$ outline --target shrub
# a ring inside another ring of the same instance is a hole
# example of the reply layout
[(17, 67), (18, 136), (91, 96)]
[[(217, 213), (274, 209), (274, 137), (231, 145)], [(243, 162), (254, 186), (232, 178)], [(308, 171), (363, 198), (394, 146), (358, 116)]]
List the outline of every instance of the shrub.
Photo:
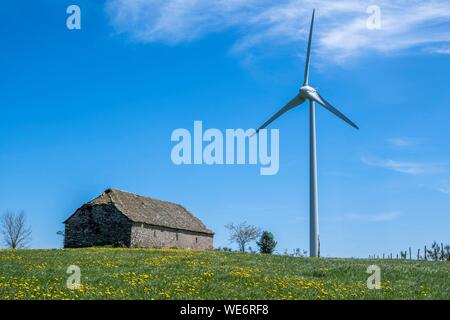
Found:
[(260, 253), (271, 254), (272, 254), (277, 244), (272, 233), (268, 231), (263, 231), (261, 235), (260, 239), (257, 243), (257, 244), (260, 249)]

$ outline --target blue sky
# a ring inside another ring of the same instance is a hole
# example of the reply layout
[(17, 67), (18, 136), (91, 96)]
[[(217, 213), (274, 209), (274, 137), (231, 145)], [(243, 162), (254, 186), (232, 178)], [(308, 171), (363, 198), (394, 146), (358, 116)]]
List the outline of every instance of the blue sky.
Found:
[[(260, 176), (258, 166), (175, 166), (171, 160), (171, 132), (178, 128), (192, 129), (194, 120), (202, 120), (204, 128), (255, 128), (294, 96), (302, 82), (306, 32), (312, 7), (318, 8), (310, 83), (362, 129), (356, 131), (320, 107), (317, 112), (321, 254), (331, 256), (367, 256), (420, 247), (435, 240), (449, 243), (450, 209), (450, 89), (450, 5), (445, 1), (410, 2), (402, 1), (341, 1), (265, 1), (237, 0), (212, 4), (208, 1), (84, 1), (43, 0), (36, 2), (6, 0), (0, 7), (0, 211), (25, 209), (33, 229), (33, 247), (61, 247), (62, 239), (55, 233), (63, 228), (62, 222), (83, 203), (111, 187), (183, 204), (216, 232), (215, 246), (230, 246), (224, 224), (246, 221), (273, 232), (278, 241), (278, 250), (308, 247), (308, 113), (305, 105), (290, 112), (271, 126), (280, 129), (280, 170), (276, 176)], [(72, 3), (81, 7), (82, 29), (69, 31), (66, 27), (66, 9)], [(378, 4), (381, 10), (381, 30), (367, 30), (367, 5)]]

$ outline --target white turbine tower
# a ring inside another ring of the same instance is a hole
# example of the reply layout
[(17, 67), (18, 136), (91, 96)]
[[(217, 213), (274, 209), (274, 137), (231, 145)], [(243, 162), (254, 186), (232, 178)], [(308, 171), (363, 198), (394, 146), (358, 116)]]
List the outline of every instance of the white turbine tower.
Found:
[(315, 101), (319, 104), (346, 122), (354, 128), (359, 129), (357, 125), (355, 124), (323, 98), (314, 88), (308, 85), (311, 47), (315, 10), (313, 10), (310, 28), (305, 67), (304, 82), (297, 95), (259, 128), (256, 132), (266, 127), (279, 117), (291, 109), (298, 106), (309, 99), (310, 125), (310, 256), (315, 257), (319, 255), (319, 235), (318, 212), (317, 174), (316, 143), (315, 112)]

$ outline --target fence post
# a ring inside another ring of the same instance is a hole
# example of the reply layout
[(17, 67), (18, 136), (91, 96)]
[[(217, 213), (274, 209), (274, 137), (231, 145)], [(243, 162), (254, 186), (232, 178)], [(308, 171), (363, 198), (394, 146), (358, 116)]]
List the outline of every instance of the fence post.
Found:
[(412, 256), (411, 247), (409, 247), (409, 259), (412, 260)]
[(417, 254), (417, 260), (421, 259), (420, 258), (420, 249), (418, 249)]
[(425, 244), (424, 249), (424, 260), (427, 260), (427, 249)]

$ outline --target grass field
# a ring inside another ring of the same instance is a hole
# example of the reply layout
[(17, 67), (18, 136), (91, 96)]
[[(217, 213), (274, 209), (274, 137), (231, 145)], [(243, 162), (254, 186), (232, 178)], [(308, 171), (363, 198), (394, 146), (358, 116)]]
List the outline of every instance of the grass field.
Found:
[[(450, 299), (450, 263), (419, 261), (347, 259), (318, 259), (217, 252), (175, 250), (91, 248), (90, 249), (18, 250), (0, 250), (0, 299)], [(367, 267), (373, 264), (380, 266), (382, 288), (378, 290), (368, 290), (366, 283), (369, 276), (366, 272)], [(67, 290), (66, 281), (69, 276), (66, 272), (69, 265), (78, 265), (81, 270), (81, 288), (77, 290)]]

